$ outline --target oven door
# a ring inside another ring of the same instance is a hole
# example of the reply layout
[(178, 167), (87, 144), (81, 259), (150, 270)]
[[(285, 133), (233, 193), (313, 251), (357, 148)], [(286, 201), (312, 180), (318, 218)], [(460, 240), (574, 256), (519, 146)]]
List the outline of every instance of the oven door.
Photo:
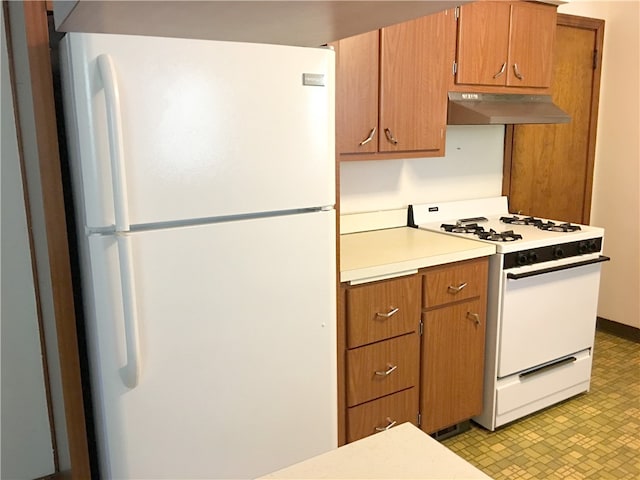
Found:
[(609, 258), (596, 254), (506, 270), (502, 272), (503, 289), (501, 321), (499, 343), (498, 377), (502, 378), (517, 372), (533, 369), (593, 346), (595, 328), (601, 263)]

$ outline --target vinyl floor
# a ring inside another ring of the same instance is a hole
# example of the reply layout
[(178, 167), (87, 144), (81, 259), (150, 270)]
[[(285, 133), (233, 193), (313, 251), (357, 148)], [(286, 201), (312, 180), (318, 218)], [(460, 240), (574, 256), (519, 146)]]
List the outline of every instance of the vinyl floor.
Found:
[(491, 432), (475, 424), (468, 431), (442, 441), (449, 448), (496, 480), (503, 479), (555, 479), (640, 480), (640, 344), (619, 337), (599, 330), (596, 334), (590, 391), (531, 415)]

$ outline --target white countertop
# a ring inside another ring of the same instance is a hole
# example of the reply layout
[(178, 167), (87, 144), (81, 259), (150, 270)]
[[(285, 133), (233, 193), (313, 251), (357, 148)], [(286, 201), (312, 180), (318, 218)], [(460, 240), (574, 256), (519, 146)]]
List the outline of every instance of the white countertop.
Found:
[(445, 479), (449, 480), (460, 479), (482, 479), (486, 480), (491, 478), (410, 423), (405, 423), (383, 432), (378, 433), (265, 476), (261, 479), (386, 479)]
[(340, 282), (362, 283), (414, 273), (420, 268), (448, 263), (491, 255), (496, 251), (494, 245), (469, 239), (407, 227), (385, 229), (344, 234), (340, 236)]

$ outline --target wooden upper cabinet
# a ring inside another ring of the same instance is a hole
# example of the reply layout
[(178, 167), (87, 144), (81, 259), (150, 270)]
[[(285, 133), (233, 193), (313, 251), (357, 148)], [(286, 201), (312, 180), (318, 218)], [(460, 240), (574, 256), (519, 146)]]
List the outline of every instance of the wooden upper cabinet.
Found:
[(557, 15), (556, 6), (522, 2), (511, 4), (511, 18), (509, 64), (511, 68), (507, 72), (507, 86), (550, 87), (552, 78), (553, 54)]
[(509, 39), (508, 30), (510, 11), (510, 3), (494, 2), (476, 2), (461, 7), (458, 22), (457, 63), (456, 84), (504, 85), (505, 81), (509, 46)]
[(338, 152), (351, 153), (376, 153), (378, 149), (378, 92), (379, 70), (379, 29), (375, 31), (347, 38), (333, 44), (337, 54), (336, 77), (336, 144)]
[(453, 9), (343, 40), (334, 44), (337, 54), (336, 87), (336, 144), (341, 160), (400, 158), (444, 155), (447, 102), (447, 92), (455, 50), (455, 18)]
[(447, 21), (452, 16), (448, 11), (440, 14), (432, 15), (382, 29), (381, 34), (380, 107), (380, 122), (379, 151), (384, 152), (430, 150), (444, 150), (444, 131), (446, 127), (447, 83), (445, 72), (447, 57), (446, 41)]
[(481, 1), (461, 6), (459, 11), (456, 61), (457, 69), (455, 80), (456, 85), (476, 85), (529, 88), (548, 88), (551, 84), (552, 62), (556, 17), (556, 6), (523, 1), (505, 2)]

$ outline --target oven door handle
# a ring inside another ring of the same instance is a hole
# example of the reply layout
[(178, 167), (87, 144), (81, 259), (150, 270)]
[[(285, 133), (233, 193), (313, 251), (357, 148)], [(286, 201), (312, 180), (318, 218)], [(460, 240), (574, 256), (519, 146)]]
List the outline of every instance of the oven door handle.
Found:
[(546, 268), (538, 270), (522, 273), (507, 273), (507, 278), (509, 279), (516, 280), (553, 272), (560, 271), (583, 266), (598, 263), (609, 261), (610, 257), (601, 255), (597, 258), (583, 261), (559, 266)]
[(534, 369), (520, 374), (519, 377), (520, 379), (524, 379), (547, 371), (558, 367), (572, 363), (576, 362), (578, 357), (572, 356), (571, 357), (565, 358), (540, 367)]

